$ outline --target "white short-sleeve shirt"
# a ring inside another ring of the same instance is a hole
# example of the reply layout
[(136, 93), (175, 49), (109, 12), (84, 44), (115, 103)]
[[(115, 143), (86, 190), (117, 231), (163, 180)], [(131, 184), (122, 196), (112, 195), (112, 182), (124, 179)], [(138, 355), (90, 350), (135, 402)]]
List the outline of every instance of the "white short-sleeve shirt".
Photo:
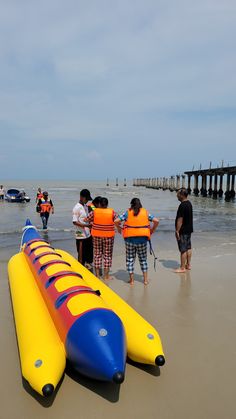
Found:
[(72, 223), (73, 222), (79, 222), (84, 224), (84, 227), (76, 226), (75, 227), (75, 235), (76, 239), (84, 239), (90, 237), (91, 233), (90, 234), (90, 229), (87, 227), (85, 227), (89, 224), (83, 220), (88, 217), (88, 209), (87, 205), (83, 205), (79, 203), (78, 203), (74, 206), (73, 211)]

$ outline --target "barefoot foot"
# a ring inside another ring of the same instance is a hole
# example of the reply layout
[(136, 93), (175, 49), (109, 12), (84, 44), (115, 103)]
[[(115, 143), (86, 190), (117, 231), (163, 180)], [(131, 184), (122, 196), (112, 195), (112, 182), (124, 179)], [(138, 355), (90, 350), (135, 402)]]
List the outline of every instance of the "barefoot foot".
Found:
[(176, 269), (172, 272), (177, 273), (185, 273), (186, 271), (186, 269), (184, 268), (180, 268)]
[(106, 281), (114, 279), (114, 277), (109, 275), (110, 276), (104, 276), (104, 280)]

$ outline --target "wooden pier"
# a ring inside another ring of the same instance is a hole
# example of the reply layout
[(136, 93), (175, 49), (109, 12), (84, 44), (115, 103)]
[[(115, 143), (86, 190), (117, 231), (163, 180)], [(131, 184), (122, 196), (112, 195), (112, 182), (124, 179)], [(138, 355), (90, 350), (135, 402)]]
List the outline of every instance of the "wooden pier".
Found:
[(211, 168), (211, 164), (209, 169), (203, 169), (188, 171), (181, 175), (179, 174), (175, 176), (173, 175), (169, 177), (155, 178), (139, 178), (133, 180), (133, 186), (143, 186), (147, 188), (167, 190), (176, 191), (182, 187), (188, 190), (189, 194), (193, 193), (196, 197), (200, 195), (204, 197), (210, 196), (214, 199), (225, 197), (225, 200), (228, 201), (235, 198), (235, 184), (236, 166)]

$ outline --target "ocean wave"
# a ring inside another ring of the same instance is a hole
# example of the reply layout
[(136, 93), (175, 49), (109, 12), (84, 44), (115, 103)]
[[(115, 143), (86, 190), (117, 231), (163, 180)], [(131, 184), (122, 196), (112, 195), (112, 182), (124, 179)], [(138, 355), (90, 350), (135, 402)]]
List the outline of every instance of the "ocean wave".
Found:
[[(56, 228), (48, 227), (47, 231), (52, 232), (73, 232), (76, 231), (72, 228)], [(22, 234), (23, 229), (17, 229), (19, 230), (4, 231), (0, 231), (0, 235), (5, 236), (9, 235)], [(40, 225), (40, 227), (36, 226), (37, 230), (40, 232), (45, 232), (45, 229), (44, 231)]]
[(106, 194), (109, 195), (124, 196), (137, 195), (139, 195), (134, 192), (130, 193), (132, 192), (126, 191), (106, 191)]
[(4, 235), (2, 236), (7, 235), (22, 234), (22, 229), (18, 230), (6, 231), (0, 231), (0, 235)]
[(48, 190), (50, 192), (54, 191), (53, 192), (73, 191), (78, 193), (79, 189), (80, 188), (70, 187), (57, 187), (53, 188), (49, 187)]

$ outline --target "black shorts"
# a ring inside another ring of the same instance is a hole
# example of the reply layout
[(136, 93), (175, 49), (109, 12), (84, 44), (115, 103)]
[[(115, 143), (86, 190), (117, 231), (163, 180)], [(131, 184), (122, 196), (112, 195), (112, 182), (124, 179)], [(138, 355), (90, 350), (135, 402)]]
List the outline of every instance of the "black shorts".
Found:
[(184, 253), (189, 250), (191, 249), (191, 234), (180, 234), (180, 238), (177, 242), (180, 253)]
[(93, 261), (93, 247), (92, 236), (89, 237), (84, 239), (76, 239), (76, 245), (78, 254), (78, 258), (79, 262), (81, 259), (83, 266), (86, 262), (91, 264)]

